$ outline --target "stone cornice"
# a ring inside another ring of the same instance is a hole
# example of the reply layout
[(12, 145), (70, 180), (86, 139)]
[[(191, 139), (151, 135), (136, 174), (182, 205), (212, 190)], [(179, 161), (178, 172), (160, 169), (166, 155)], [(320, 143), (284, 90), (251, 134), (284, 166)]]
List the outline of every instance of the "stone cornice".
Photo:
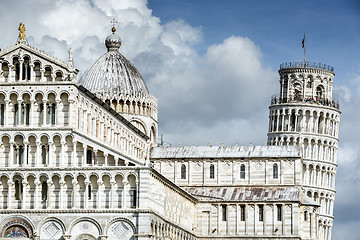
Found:
[(317, 68), (285, 68), (278, 70), (279, 75), (280, 74), (293, 73), (313, 73), (318, 74), (331, 75), (333, 78), (335, 75), (335, 73), (331, 71), (323, 69)]
[[(339, 139), (335, 137), (328, 135), (315, 133), (305, 132), (301, 132), (301, 136), (304, 140), (306, 138), (310, 138), (310, 139), (315, 137), (325, 139), (331, 139), (336, 141), (339, 142)], [(299, 132), (287, 131), (278, 131), (276, 132), (271, 132), (266, 135), (269, 136), (286, 136), (288, 137), (292, 135), (298, 137), (299, 137)]]
[(333, 162), (321, 160), (305, 158), (303, 158), (303, 161), (306, 162), (311, 162), (315, 163), (319, 165), (326, 164), (332, 165), (336, 167), (338, 167), (338, 164)]
[(322, 187), (307, 185), (302, 184), (302, 187), (306, 189), (311, 189), (313, 191), (315, 189), (321, 190), (323, 191), (327, 191), (335, 195), (336, 191), (335, 189), (331, 189)]
[(153, 213), (153, 211), (149, 209), (142, 209), (136, 208), (138, 209), (4, 209), (0, 210), (0, 214), (74, 214), (78, 213), (85, 214), (105, 214), (110, 213), (108, 214), (121, 213), (127, 213), (131, 214), (138, 213)]
[(310, 109), (316, 109), (318, 108), (330, 110), (338, 113), (341, 114), (341, 111), (338, 109), (334, 107), (326, 106), (327, 105), (316, 104), (301, 102), (295, 102), (293, 103), (285, 103), (273, 104), (269, 106), (269, 109), (274, 108), (294, 107), (298, 107), (301, 108), (306, 107)]
[(0, 168), (0, 173), (1, 171), (3, 175), (5, 171), (20, 172), (29, 172), (33, 173), (37, 171), (44, 173), (49, 172), (65, 172), (67, 173), (71, 171), (79, 172), (79, 170), (84, 171), (91, 171), (89, 172), (99, 171), (103, 172), (106, 171), (110, 171), (131, 170), (144, 170), (149, 169), (148, 167), (144, 166), (101, 166), (95, 165), (93, 166), (75, 166), (71, 167), (61, 166), (56, 167), (52, 166), (45, 167), (41, 167), (21, 166), (23, 167), (16, 166), (12, 167)]

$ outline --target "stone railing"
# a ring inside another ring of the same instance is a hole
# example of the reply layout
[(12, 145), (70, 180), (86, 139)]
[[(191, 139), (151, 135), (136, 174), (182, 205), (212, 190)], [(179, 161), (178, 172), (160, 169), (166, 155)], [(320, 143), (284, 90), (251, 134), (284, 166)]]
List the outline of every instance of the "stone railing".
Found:
[(312, 62), (288, 62), (286, 63), (282, 63), (280, 66), (280, 71), (281, 69), (294, 68), (306, 68), (321, 69), (330, 71), (334, 72), (334, 67), (325, 64)]
[(331, 100), (323, 98), (313, 97), (309, 97), (305, 98), (298, 96), (296, 96), (292, 98), (281, 98), (276, 96), (272, 96), (271, 101), (271, 105), (273, 105), (285, 103), (297, 103), (316, 104), (331, 107), (338, 109), (339, 109), (339, 101), (337, 100)]

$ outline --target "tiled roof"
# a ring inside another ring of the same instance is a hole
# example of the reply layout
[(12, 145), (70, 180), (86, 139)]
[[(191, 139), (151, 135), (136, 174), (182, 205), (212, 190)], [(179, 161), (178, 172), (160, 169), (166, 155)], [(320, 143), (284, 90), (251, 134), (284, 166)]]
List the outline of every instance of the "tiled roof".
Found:
[(286, 157), (295, 158), (300, 157), (300, 148), (296, 146), (181, 146), (177, 147), (156, 147), (151, 150), (151, 158), (155, 159), (159, 159), (166, 158), (164, 159), (181, 158), (241, 158), (252, 157), (257, 158), (282, 157)]

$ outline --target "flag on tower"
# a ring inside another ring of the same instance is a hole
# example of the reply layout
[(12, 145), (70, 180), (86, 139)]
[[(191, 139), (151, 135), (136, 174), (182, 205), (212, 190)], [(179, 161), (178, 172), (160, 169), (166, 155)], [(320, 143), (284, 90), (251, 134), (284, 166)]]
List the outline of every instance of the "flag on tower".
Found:
[(305, 46), (305, 32), (304, 35), (302, 42), (302, 48), (306, 47)]

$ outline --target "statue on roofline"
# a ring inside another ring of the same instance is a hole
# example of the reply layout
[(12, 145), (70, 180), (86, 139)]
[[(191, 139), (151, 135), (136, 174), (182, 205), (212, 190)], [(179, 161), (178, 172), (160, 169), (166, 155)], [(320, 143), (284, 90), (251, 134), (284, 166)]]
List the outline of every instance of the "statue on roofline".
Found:
[(24, 24), (21, 22), (18, 29), (19, 31), (18, 42), (21, 42), (19, 43), (25, 42), (25, 24)]

